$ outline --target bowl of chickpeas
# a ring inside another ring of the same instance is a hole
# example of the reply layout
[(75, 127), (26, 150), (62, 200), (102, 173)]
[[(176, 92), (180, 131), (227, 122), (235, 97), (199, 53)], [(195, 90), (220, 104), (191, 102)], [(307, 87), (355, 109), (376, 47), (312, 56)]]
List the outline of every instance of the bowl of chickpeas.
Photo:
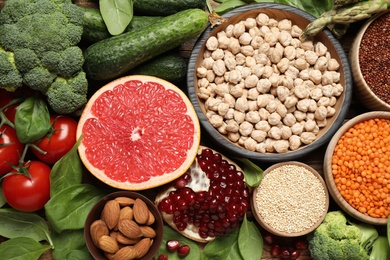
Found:
[(348, 121), (338, 130), (329, 143), (325, 154), (323, 166), (324, 176), (329, 192), (337, 204), (347, 213), (351, 216), (363, 222), (375, 225), (386, 225), (390, 214), (390, 191), (389, 187), (390, 181), (390, 112), (384, 111), (372, 111), (357, 116)]
[(197, 40), (190, 57), (187, 78), (188, 94), (196, 110), (206, 139), (210, 138), (217, 147), (232, 155), (260, 161), (275, 162), (294, 160), (307, 155), (327, 142), (342, 124), (351, 102), (352, 90), (352, 80), (348, 60), (340, 44), (328, 30), (324, 30), (314, 37), (302, 39), (303, 30), (315, 17), (295, 7), (271, 3), (258, 3), (237, 8), (223, 15), (221, 24), (213, 27), (209, 26)]

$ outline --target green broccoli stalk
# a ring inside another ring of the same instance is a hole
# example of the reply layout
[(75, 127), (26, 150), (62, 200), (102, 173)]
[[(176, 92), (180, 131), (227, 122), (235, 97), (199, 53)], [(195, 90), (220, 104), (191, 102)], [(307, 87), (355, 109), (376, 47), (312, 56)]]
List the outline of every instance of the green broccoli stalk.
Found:
[(385, 236), (379, 236), (373, 243), (371, 251), (369, 258), (371, 260), (386, 260), (390, 258), (390, 247), (388, 242), (388, 238)]
[(362, 247), (368, 252), (371, 248), (376, 240), (379, 236), (378, 231), (371, 225), (363, 223), (358, 223), (349, 221), (350, 224), (355, 226), (359, 228), (361, 230), (362, 234), (361, 238), (359, 242)]
[[(83, 29), (83, 11), (69, 0), (7, 0), (0, 14), (0, 87), (13, 92), (23, 84), (48, 96), (49, 89), (55, 89), (59, 78), (63, 81), (62, 88), (67, 87), (66, 95), (58, 96), (55, 101), (51, 93), (51, 107), (55, 112), (66, 114), (71, 113), (82, 107), (86, 102), (87, 90), (85, 73), (81, 73), (84, 61), (83, 52), (77, 45), (81, 40)], [(85, 77), (79, 87), (75, 84), (67, 86), (63, 84), (70, 82), (80, 81), (80, 79), (72, 79), (76, 77)], [(55, 105), (58, 103), (67, 105)], [(73, 92), (74, 96), (69, 94)]]

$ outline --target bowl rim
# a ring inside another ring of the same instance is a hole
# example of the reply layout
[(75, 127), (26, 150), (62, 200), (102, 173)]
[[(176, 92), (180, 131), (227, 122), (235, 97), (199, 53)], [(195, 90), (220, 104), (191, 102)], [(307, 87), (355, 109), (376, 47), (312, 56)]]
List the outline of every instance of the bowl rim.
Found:
[(331, 159), (334, 152), (335, 147), (340, 137), (350, 128), (358, 123), (371, 119), (377, 118), (381, 118), (390, 119), (390, 112), (384, 111), (370, 111), (357, 116), (348, 121), (338, 130), (329, 143), (325, 153), (323, 164), (324, 178), (328, 188), (329, 192), (334, 200), (338, 205), (341, 208), (349, 215), (357, 219), (369, 224), (380, 225), (387, 225), (388, 218), (384, 219), (376, 218), (368, 216), (360, 212), (351, 206), (342, 196), (339, 192), (334, 181), (332, 173), (331, 163)]
[[(155, 218), (155, 225), (161, 228), (161, 233), (159, 236), (159, 231), (156, 232), (157, 236), (153, 239), (153, 243), (151, 249), (155, 250), (152, 255), (150, 255), (152, 251), (149, 250), (147, 254), (139, 259), (149, 259), (158, 251), (163, 240), (163, 231), (164, 223), (162, 217), (153, 201), (144, 195), (140, 193), (135, 191), (123, 190), (119, 190), (110, 193), (106, 195), (96, 202), (89, 212), (85, 221), (84, 230), (84, 237), (88, 251), (93, 256), (95, 260), (107, 260), (107, 258), (103, 255), (102, 251), (93, 244), (90, 233), (90, 225), (99, 218), (94, 218), (94, 216), (101, 212), (104, 206), (108, 201), (117, 197), (126, 196), (134, 199), (139, 198), (143, 200), (147, 204), (149, 209), (152, 213), (156, 212), (159, 214), (153, 214)], [(153, 206), (153, 209), (150, 209), (150, 206)]]
[(273, 170), (282, 166), (287, 165), (294, 165), (302, 167), (308, 170), (319, 180), (321, 184), (324, 189), (325, 195), (325, 200), (324, 211), (320, 218), (309, 228), (305, 230), (298, 232), (294, 232), (290, 233), (277, 230), (272, 227), (264, 221), (263, 221), (258, 212), (255, 206), (256, 200), (256, 195), (260, 186), (260, 185), (255, 187), (252, 193), (251, 199), (251, 203), (253, 215), (258, 223), (266, 230), (271, 233), (283, 237), (297, 237), (305, 235), (311, 232), (317, 228), (321, 224), (325, 217), (328, 211), (329, 207), (330, 198), (326, 183), (320, 173), (308, 164), (298, 161), (285, 161), (287, 162), (282, 162), (274, 164), (268, 168), (263, 172), (264, 176)]
[[(304, 146), (295, 151), (291, 151), (284, 153), (262, 153), (251, 151), (239, 146), (233, 145), (213, 127), (203, 113), (201, 109), (197, 95), (195, 91), (193, 76), (195, 72), (195, 65), (200, 50), (210, 34), (214, 29), (209, 25), (198, 38), (194, 46), (189, 59), (187, 74), (187, 89), (188, 95), (197, 113), (201, 125), (207, 134), (212, 137), (218, 146), (221, 146), (226, 153), (245, 157), (249, 159), (276, 163), (282, 161), (295, 160), (299, 157), (302, 157), (317, 149), (329, 141), (329, 140), (342, 124), (347, 114), (352, 98), (352, 78), (351, 70), (347, 56), (339, 41), (333, 35), (327, 28), (319, 33), (324, 33), (329, 40), (334, 46), (341, 61), (344, 72), (345, 81), (344, 92), (344, 103), (333, 123), (326, 132), (312, 143)], [(301, 16), (310, 22), (316, 19), (314, 16), (296, 7), (281, 4), (269, 3), (257, 3), (236, 8), (221, 16), (227, 19), (241, 12), (265, 9), (273, 9), (285, 11)]]

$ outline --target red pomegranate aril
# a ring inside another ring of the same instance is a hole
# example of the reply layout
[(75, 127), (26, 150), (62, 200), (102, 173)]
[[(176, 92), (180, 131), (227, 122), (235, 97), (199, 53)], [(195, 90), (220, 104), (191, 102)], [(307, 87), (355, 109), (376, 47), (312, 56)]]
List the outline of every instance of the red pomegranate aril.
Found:
[(157, 259), (158, 260), (168, 260), (168, 256), (165, 254), (160, 254)]
[(294, 244), (295, 248), (300, 250), (304, 250), (307, 249), (308, 245), (306, 240), (302, 238), (297, 238), (296, 240), (295, 238)]
[(270, 251), (271, 256), (276, 257), (280, 255), (280, 250), (281, 252), (280, 246), (276, 244), (277, 245), (272, 245)]
[(300, 255), (300, 250), (298, 249), (293, 249), (295, 250), (290, 250), (289, 258), (292, 259), (298, 259), (298, 258)]
[(177, 250), (180, 246), (180, 242), (178, 240), (172, 239), (174, 240), (168, 240), (166, 243), (166, 247), (167, 251), (172, 252), (178, 251)]
[(180, 246), (177, 250), (177, 254), (178, 252), (179, 257), (183, 258), (187, 256), (188, 254), (189, 256), (190, 250), (190, 249), (189, 245), (184, 245)]
[(288, 259), (290, 256), (290, 252), (288, 248), (286, 247), (281, 247), (280, 250), (280, 258), (284, 259)]
[(268, 245), (273, 245), (275, 240), (274, 235), (268, 232), (266, 232), (261, 236), (263, 236), (264, 242)]

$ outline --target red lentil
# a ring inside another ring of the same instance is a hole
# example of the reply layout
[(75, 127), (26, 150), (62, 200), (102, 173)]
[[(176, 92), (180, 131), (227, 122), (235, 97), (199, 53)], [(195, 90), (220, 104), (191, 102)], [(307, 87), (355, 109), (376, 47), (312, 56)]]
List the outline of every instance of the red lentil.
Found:
[(363, 77), (368, 85), (377, 96), (386, 103), (390, 104), (390, 75), (388, 72), (390, 68), (390, 13), (386, 13), (373, 21), (367, 29), (362, 38), (359, 50), (359, 59), (360, 67)]
[(362, 213), (372, 217), (381, 218), (387, 218), (390, 214), (390, 178), (390, 120), (386, 119), (371, 119), (359, 123), (355, 125), (342, 135), (335, 148), (332, 158), (332, 173), (337, 187), (340, 193), (347, 202), (353, 207)]

